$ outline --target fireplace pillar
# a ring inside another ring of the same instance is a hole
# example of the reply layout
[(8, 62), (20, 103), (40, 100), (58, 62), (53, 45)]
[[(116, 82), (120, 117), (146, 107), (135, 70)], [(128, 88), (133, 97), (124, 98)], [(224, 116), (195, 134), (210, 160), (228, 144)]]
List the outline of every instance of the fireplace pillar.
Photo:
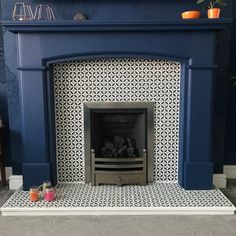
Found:
[[(186, 155), (186, 159), (183, 166), (184, 170), (179, 172), (179, 178), (181, 185), (186, 189), (208, 189), (212, 185), (213, 165), (211, 162), (212, 146), (212, 135), (213, 103), (213, 71), (216, 66), (193, 66), (189, 65), (189, 79), (187, 87), (188, 99), (186, 109), (187, 109), (185, 121), (186, 129), (186, 149), (185, 147)], [(183, 176), (180, 176), (182, 172)]]
[[(47, 97), (44, 91), (45, 86), (43, 76), (44, 71), (39, 68), (32, 69), (20, 70), (19, 77), (19, 82), (22, 94), (20, 103), (23, 116), (23, 124), (22, 140), (24, 157), (24, 161), (22, 166), (23, 174), (23, 178), (24, 184), (27, 183), (26, 190), (30, 186), (36, 185), (40, 185), (43, 181), (52, 179), (51, 173), (51, 169), (48, 150), (48, 143), (47, 137), (48, 133), (47, 120), (46, 122), (47, 116), (45, 108), (46, 98)], [(28, 94), (24, 97), (23, 94)]]

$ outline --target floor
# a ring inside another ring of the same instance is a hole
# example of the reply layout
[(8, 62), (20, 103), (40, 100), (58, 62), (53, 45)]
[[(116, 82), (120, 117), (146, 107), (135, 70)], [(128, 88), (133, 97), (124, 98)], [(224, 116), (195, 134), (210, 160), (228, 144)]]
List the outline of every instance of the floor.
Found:
[(236, 206), (236, 179), (229, 179), (227, 182), (227, 188), (225, 189), (221, 189), (221, 190), (228, 199)]
[[(38, 217), (4, 217), (0, 216), (0, 236), (22, 236), (35, 235), (39, 236), (43, 235), (58, 236), (66, 235), (71, 236), (92, 236), (96, 235), (109, 236), (141, 236), (145, 235), (150, 236), (171, 236), (177, 235), (186, 236), (235, 236), (236, 234), (236, 215), (230, 216), (58, 216), (54, 217), (50, 216)], [(228, 188), (222, 191), (236, 206), (236, 180), (229, 181)], [(5, 188), (0, 188), (0, 206), (4, 203), (13, 192)]]

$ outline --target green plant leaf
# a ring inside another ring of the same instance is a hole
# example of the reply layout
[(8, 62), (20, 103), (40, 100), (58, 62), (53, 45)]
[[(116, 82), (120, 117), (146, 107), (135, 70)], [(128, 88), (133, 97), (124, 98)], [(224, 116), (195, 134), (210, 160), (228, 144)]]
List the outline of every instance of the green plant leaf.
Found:
[(215, 2), (222, 6), (226, 6), (228, 4), (223, 1), (225, 0), (215, 0)]
[(216, 7), (214, 6), (216, 5), (225, 6), (228, 4), (223, 1), (225, 0), (197, 0), (197, 4), (199, 4), (203, 3), (207, 1), (209, 4), (208, 9)]

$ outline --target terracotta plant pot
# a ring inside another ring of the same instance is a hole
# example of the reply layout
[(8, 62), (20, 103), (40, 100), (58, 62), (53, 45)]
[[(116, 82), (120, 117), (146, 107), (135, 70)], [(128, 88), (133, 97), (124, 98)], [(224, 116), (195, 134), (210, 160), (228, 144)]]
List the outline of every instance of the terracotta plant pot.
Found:
[(212, 19), (219, 18), (220, 17), (220, 13), (221, 9), (219, 8), (212, 8), (208, 10), (208, 18)]
[(182, 19), (196, 19), (200, 17), (200, 12), (198, 11), (185, 11), (187, 12), (183, 12), (182, 15)]

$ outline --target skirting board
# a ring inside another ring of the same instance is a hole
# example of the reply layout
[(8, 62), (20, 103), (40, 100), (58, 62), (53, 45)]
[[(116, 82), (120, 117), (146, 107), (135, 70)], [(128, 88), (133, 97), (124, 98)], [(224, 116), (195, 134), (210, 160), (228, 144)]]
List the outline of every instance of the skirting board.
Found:
[[(9, 180), (9, 178), (12, 174), (12, 167), (5, 167), (6, 177), (7, 180)], [(1, 174), (0, 176), (0, 182), (1, 180)]]
[(226, 188), (227, 184), (227, 176), (224, 174), (214, 174), (213, 177), (213, 183), (216, 188)]
[[(225, 165), (224, 168), (224, 174), (214, 174), (213, 177), (213, 183), (215, 187), (220, 188), (226, 188), (227, 180), (228, 179), (235, 179), (236, 177), (236, 165)], [(22, 186), (23, 184), (23, 176), (21, 175), (12, 175), (12, 167), (6, 167), (6, 177), (8, 181), (9, 179), (9, 186), (10, 190), (15, 190)], [(1, 181), (1, 177), (0, 175), (0, 179)]]
[(17, 209), (5, 208), (1, 208), (2, 216), (35, 216), (58, 215), (115, 215), (234, 215), (235, 207), (171, 207), (135, 208), (102, 208), (97, 208), (49, 208), (45, 208), (35, 209), (29, 208), (25, 209), (19, 208)]
[(227, 179), (236, 179), (236, 165), (224, 165), (223, 172), (227, 177)]
[(9, 178), (9, 189), (12, 190), (16, 190), (20, 188), (23, 184), (23, 176), (21, 175), (11, 175)]

